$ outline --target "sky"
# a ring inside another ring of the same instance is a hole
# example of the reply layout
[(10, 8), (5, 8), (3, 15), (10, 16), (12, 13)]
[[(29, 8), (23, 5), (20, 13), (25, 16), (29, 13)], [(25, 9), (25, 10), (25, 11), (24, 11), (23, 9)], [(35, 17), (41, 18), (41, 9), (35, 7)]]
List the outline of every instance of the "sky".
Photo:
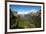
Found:
[(34, 11), (35, 12), (41, 9), (41, 6), (37, 6), (27, 5), (12, 5), (11, 3), (10, 7), (12, 11), (17, 11), (19, 15), (20, 13), (23, 14), (28, 14), (26, 13), (30, 12)]

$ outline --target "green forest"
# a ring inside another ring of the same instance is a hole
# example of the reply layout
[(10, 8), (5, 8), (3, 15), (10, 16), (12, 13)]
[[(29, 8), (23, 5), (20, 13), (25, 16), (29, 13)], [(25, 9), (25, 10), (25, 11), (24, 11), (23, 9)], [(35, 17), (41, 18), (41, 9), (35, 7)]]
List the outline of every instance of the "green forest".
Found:
[(10, 29), (18, 29), (31, 28), (40, 28), (41, 26), (41, 10), (38, 10), (36, 13), (32, 11), (31, 13), (23, 15), (19, 15), (18, 16), (17, 11), (12, 11), (10, 8)]

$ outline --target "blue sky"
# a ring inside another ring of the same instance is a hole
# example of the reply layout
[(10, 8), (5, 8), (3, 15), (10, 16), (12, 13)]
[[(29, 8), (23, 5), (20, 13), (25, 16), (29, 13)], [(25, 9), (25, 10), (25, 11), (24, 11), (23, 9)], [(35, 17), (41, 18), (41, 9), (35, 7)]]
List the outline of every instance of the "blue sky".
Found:
[(33, 10), (37, 10), (36, 11), (41, 9), (41, 6), (37, 6), (25, 5), (13, 5), (11, 4), (10, 6), (11, 10), (19, 12), (24, 12)]

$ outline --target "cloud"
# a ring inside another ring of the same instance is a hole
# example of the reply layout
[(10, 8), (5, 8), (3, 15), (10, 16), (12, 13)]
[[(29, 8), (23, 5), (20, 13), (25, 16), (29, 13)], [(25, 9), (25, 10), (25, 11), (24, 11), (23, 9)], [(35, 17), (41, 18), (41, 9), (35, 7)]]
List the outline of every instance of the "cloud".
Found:
[(33, 9), (32, 10), (26, 11), (18, 12), (18, 14), (27, 14), (33, 11), (33, 12), (37, 12), (37, 10)]

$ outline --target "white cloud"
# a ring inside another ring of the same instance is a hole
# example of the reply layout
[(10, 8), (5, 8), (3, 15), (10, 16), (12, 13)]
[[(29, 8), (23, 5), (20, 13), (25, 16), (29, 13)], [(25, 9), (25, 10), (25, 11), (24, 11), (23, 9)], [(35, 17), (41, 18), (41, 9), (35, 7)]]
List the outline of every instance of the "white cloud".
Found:
[(38, 11), (34, 9), (32, 10), (20, 12), (17, 13), (19, 14), (27, 14), (33, 11), (33, 12), (37, 12)]

